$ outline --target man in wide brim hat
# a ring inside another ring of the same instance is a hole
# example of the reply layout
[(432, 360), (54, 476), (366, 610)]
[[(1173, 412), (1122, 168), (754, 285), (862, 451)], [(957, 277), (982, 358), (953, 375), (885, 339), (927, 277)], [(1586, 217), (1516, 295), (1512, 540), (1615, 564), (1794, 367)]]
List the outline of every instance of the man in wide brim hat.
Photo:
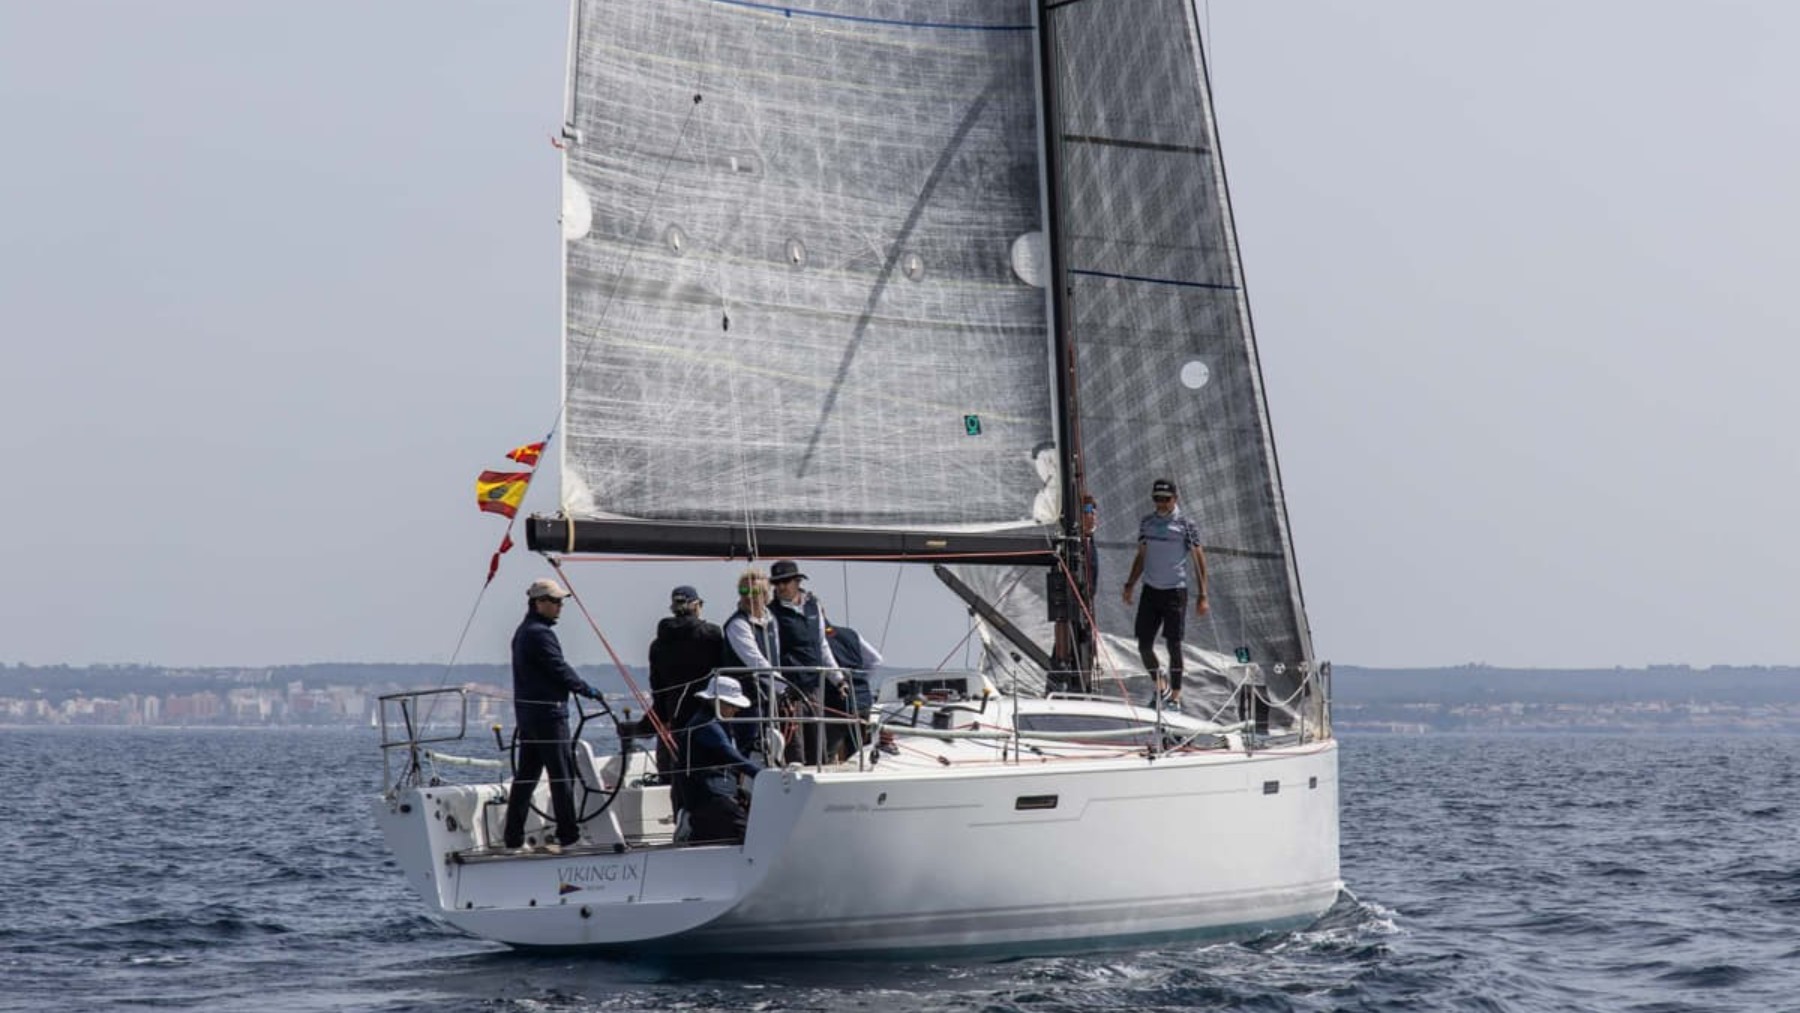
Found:
[(682, 759), (680, 790), (694, 841), (743, 841), (747, 825), (748, 807), (738, 793), (737, 774), (754, 778), (764, 767), (741, 754), (722, 724), (752, 704), (737, 679), (726, 675), (716, 675), (696, 697), (705, 702), (682, 731), (679, 742)]
[(809, 579), (808, 575), (801, 571), (798, 563), (793, 560), (779, 560), (770, 568), (769, 579), (772, 584), (780, 584), (788, 581)]

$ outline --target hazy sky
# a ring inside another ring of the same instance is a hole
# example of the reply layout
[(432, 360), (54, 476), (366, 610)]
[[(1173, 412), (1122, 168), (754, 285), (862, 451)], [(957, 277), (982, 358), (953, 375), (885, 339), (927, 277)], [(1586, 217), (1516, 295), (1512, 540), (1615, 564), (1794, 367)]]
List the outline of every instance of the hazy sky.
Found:
[[(1219, 116), (1309, 612), (1322, 657), (1377, 666), (1799, 663), (1800, 539), (1792, 530), (1800, 491), (1800, 321), (1792, 278), (1800, 264), (1800, 4), (1785, 2), (1211, 2), (1209, 16)], [(0, 662), (264, 664), (325, 660), (444, 661), (455, 644), (505, 522), (472, 508), (472, 476), (551, 425), (559, 392), (559, 160), (546, 138), (560, 126), (567, 9), (561, 2), (10, 2), (0, 3), (0, 329), (0, 452), (14, 478), (0, 504)], [(671, 583), (698, 583), (722, 617), (733, 566), (713, 563), (577, 569), (576, 584), (627, 661), (640, 662)], [(963, 619), (923, 568), (906, 570), (886, 654), (897, 663), (936, 665), (964, 633)], [(810, 567), (841, 619), (881, 638), (896, 570)], [(482, 605), (463, 658), (497, 661), (539, 558), (516, 551)], [(573, 628), (563, 639), (584, 665), (604, 657), (591, 633)], [(554, 505), (548, 482), (527, 507)]]

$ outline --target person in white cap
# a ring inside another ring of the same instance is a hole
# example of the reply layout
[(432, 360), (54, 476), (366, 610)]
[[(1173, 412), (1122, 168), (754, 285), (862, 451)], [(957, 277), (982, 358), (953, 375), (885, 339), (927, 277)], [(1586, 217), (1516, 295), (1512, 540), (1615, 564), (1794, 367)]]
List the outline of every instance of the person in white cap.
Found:
[(554, 580), (538, 579), (527, 588), (528, 611), (512, 638), (513, 691), (518, 747), (515, 776), (510, 790), (503, 828), (503, 844), (511, 850), (524, 845), (524, 826), (540, 776), (549, 772), (552, 812), (556, 825), (557, 844), (546, 843), (546, 850), (555, 851), (580, 839), (579, 824), (573, 800), (570, 733), (565, 700), (570, 693), (597, 700), (601, 693), (583, 680), (566, 661), (553, 628), (570, 593)]
[(736, 678), (717, 674), (697, 696), (704, 704), (682, 731), (678, 741), (681, 757), (681, 794), (688, 813), (693, 842), (742, 842), (747, 824), (748, 808), (738, 790), (737, 774), (753, 777), (765, 768), (742, 754), (721, 722), (733, 718), (752, 703)]

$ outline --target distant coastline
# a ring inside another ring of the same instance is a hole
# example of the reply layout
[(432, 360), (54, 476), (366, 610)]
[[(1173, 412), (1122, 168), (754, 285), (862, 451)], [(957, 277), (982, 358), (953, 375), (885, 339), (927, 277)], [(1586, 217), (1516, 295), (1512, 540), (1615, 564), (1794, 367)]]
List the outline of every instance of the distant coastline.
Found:
[[(1505, 669), (1475, 664), (1431, 669), (1381, 669), (1336, 665), (1333, 676), (1335, 726), (1342, 734), (1421, 734), (1451, 732), (1800, 733), (1800, 666), (1687, 667), (1670, 665), (1607, 669)], [(506, 665), (321, 663), (249, 668), (175, 668), (150, 665), (58, 666), (0, 665), (0, 726), (251, 727), (366, 727), (372, 724), (377, 699), (384, 693), (441, 685), (467, 688), (471, 728), (506, 720), (509, 677)], [(595, 678), (606, 690), (625, 690), (617, 676)]]

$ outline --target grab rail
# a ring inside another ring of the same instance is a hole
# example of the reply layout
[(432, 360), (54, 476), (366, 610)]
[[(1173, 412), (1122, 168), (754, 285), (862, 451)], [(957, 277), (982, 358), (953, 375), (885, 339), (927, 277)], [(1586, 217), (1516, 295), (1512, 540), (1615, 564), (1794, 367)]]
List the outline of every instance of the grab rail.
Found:
[[(389, 793), (425, 778), (427, 767), (431, 768), (430, 781), (436, 782), (432, 751), (419, 749), (423, 745), (461, 740), (466, 737), (468, 712), (467, 692), (461, 686), (432, 689), (405, 691), (378, 697), (378, 716), (381, 735), (380, 747), (383, 760), (383, 793)], [(421, 711), (421, 702), (424, 698), (454, 695), (457, 703), (456, 734), (428, 735), (427, 730), (436, 724), (437, 700), (432, 700), (430, 706)], [(395, 750), (406, 750), (406, 765), (397, 778), (394, 774), (392, 757)]]

